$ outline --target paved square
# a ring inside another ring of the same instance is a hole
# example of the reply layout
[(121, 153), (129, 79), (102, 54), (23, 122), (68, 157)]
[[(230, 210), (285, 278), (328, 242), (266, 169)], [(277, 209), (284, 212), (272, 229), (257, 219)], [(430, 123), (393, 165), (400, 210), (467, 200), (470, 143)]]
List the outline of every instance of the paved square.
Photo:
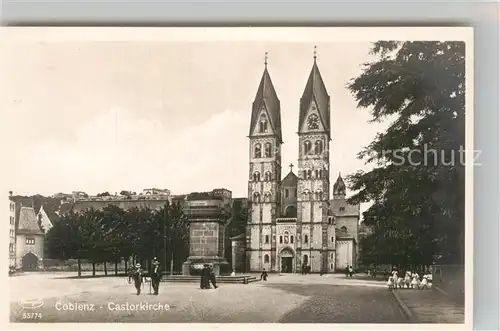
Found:
[[(281, 277), (273, 274), (268, 282), (257, 282), (246, 285), (240, 284), (221, 284), (217, 290), (200, 290), (198, 283), (162, 283), (159, 296), (149, 295), (149, 283), (146, 283), (142, 295), (136, 296), (133, 284), (128, 284), (127, 279), (111, 277), (105, 278), (73, 279), (62, 278), (65, 274), (32, 274), (10, 278), (11, 292), (11, 322), (163, 322), (254, 323), (288, 322), (293, 323), (405, 323), (406, 321), (392, 295), (385, 286), (379, 284), (352, 280), (348, 281), (334, 276), (330, 277), (292, 275)], [(18, 301), (37, 299), (44, 301), (43, 307), (33, 310), (23, 310)], [(76, 307), (87, 310), (75, 310)]]

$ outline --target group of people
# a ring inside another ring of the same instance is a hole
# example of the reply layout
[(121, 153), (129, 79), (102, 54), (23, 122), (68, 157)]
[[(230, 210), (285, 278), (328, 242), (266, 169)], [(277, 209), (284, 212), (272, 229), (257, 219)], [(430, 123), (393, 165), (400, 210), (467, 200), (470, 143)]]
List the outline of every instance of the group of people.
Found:
[(201, 272), (200, 289), (211, 289), (210, 282), (213, 286), (215, 290), (219, 287), (216, 284), (216, 277), (215, 272), (212, 265), (206, 264), (205, 263)]
[(432, 286), (432, 273), (427, 273), (421, 276), (416, 272), (406, 271), (404, 276), (399, 274), (398, 270), (394, 269), (391, 275), (388, 280), (388, 289), (401, 289), (405, 288), (420, 289), (430, 289)]
[(160, 264), (156, 257), (152, 260), (152, 270), (150, 274), (146, 275), (143, 270), (140, 263), (137, 263), (133, 269), (129, 270), (129, 275), (128, 282), (130, 283), (133, 278), (135, 288), (136, 288), (137, 293), (135, 294), (140, 295), (141, 291), (141, 287), (143, 287), (145, 282), (145, 278), (149, 276), (150, 280), (150, 293), (151, 295), (151, 286), (152, 288), (154, 296), (159, 294), (159, 286), (161, 281), (162, 273), (159, 266)]
[(352, 277), (354, 273), (354, 270), (352, 265), (348, 265), (346, 268), (346, 277)]

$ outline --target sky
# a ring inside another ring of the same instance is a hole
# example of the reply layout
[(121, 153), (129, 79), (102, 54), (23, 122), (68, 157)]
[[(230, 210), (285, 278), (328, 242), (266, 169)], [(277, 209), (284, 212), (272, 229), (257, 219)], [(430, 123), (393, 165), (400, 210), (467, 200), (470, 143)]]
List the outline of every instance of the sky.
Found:
[(331, 99), (331, 186), (340, 172), (344, 176), (369, 167), (355, 157), (388, 123), (370, 124), (369, 109), (357, 108), (356, 101), (346, 87), (349, 81), (362, 73), (361, 64), (373, 60), (369, 54), (371, 44), (367, 42), (312, 42), (249, 41), (177, 42), (169, 41), (23, 42), (9, 44), (2, 63), (6, 85), (1, 91), (2, 119), (0, 136), (4, 148), (3, 168), (8, 172), (4, 185), (17, 194), (34, 194), (51, 195), (58, 192), (84, 191), (89, 194), (126, 190), (139, 191), (152, 187), (169, 189), (175, 194), (226, 188), (233, 192), (233, 197), (246, 197), (249, 160), (248, 136), (252, 104), (264, 67), (264, 54), (268, 51), (268, 69), (281, 103), (282, 128), (284, 144), (282, 148), (283, 177), (289, 172), (288, 163), (297, 164), (298, 148), (297, 126), (300, 99), (313, 63), (313, 47), (317, 44), (317, 62)]

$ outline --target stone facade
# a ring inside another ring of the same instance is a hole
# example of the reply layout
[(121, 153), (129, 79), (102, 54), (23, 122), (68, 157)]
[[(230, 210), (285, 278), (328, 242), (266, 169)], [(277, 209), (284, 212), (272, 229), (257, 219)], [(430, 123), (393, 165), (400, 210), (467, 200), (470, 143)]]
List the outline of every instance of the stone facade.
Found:
[(16, 267), (16, 211), (16, 202), (9, 198), (9, 257), (8, 262), (9, 267), (14, 268)]
[(246, 234), (246, 271), (257, 272), (263, 269), (278, 272), (300, 272), (304, 265), (310, 266), (312, 272), (334, 272), (346, 264), (356, 266), (356, 259), (358, 238), (359, 206), (351, 206), (346, 203), (345, 185), (340, 174), (333, 188), (333, 197), (330, 199), (330, 99), (323, 82), (315, 60), (300, 103), (298, 130), (299, 148), (298, 169), (297, 176), (292, 170), (292, 164), (289, 174), (281, 180), (281, 124), (280, 103), (266, 67), (252, 107), (249, 140), (249, 174), (248, 187), (249, 215)]
[(19, 212), (19, 219), (16, 234), (16, 264), (17, 268), (27, 271), (36, 271), (43, 267), (44, 247), (44, 237), (45, 235), (39, 227), (37, 217), (33, 208), (21, 206)]

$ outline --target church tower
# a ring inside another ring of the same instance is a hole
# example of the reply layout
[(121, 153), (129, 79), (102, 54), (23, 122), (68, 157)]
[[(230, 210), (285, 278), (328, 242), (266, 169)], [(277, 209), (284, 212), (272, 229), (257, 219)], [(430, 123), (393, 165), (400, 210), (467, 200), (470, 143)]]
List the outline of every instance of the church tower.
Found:
[(315, 46), (314, 61), (300, 103), (298, 130), (299, 142), (297, 205), (298, 216), (297, 237), (301, 238), (300, 245), (297, 249), (297, 264), (308, 261), (312, 272), (333, 272), (335, 268), (335, 230), (332, 217), (329, 212), (329, 175), (330, 171), (329, 152), (329, 144), (331, 139), (330, 126), (330, 98), (320, 73), (317, 63)]
[(276, 263), (276, 239), (275, 228), (276, 218), (280, 208), (281, 154), (282, 135), (281, 124), (280, 103), (269, 74), (267, 66), (267, 52), (266, 54), (264, 70), (252, 107), (249, 135), (249, 168), (248, 191), (249, 211), (247, 227), (247, 270), (257, 271), (264, 269), (274, 272)]

